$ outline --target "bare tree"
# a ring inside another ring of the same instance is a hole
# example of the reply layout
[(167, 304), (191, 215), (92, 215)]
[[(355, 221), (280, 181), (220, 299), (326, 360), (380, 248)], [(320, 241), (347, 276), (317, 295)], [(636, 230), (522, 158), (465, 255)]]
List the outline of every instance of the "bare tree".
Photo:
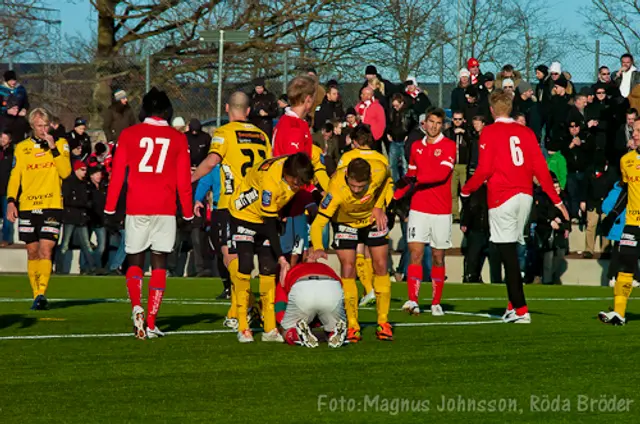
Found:
[[(628, 52), (636, 51), (640, 45), (640, 3), (636, 0), (591, 0), (591, 6), (582, 13), (582, 15), (590, 28), (606, 42), (610, 43), (619, 47), (621, 51)], [(618, 58), (618, 53), (611, 53)]]
[(39, 0), (0, 0), (0, 60), (13, 60), (17, 58), (23, 58), (52, 59), (42, 51), (42, 45), (48, 45), (51, 37), (51, 25), (60, 25), (59, 21), (52, 17), (56, 10), (43, 8), (43, 2)]

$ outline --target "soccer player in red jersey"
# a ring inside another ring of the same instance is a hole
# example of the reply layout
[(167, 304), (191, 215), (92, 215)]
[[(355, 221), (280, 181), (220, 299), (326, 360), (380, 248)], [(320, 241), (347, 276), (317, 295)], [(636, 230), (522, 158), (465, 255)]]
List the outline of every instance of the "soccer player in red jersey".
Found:
[(306, 119), (311, 110), (314, 102), (317, 83), (311, 76), (302, 75), (294, 78), (289, 84), (287, 88), (287, 93), (289, 100), (291, 106), (285, 110), (285, 114), (280, 118), (273, 132), (272, 144), (274, 157), (286, 155), (291, 155), (300, 152), (305, 152), (311, 159), (312, 153), (312, 145), (313, 143), (309, 125)]
[[(432, 246), (432, 296), (431, 313), (435, 316), (443, 316), (444, 312), (440, 304), (445, 278), (445, 251), (451, 247), (452, 207), (451, 184), (456, 155), (456, 143), (442, 135), (442, 130), (445, 114), (442, 109), (432, 109), (427, 112), (426, 121), (426, 136), (419, 142), (413, 143), (405, 183), (409, 180), (414, 183), (407, 228), (407, 239), (410, 257), (407, 273), (408, 300), (403, 306), (403, 310), (414, 315), (420, 314), (418, 300), (423, 271), (422, 267), (425, 243)], [(407, 185), (395, 192), (394, 197), (399, 198), (412, 186)]]
[[(125, 231), (125, 248), (129, 264), (126, 276), (127, 291), (133, 307), (132, 317), (135, 335), (139, 339), (160, 337), (164, 335), (157, 327), (155, 323), (166, 285), (166, 258), (173, 248), (176, 232), (176, 192), (179, 199), (184, 219), (188, 221), (193, 219), (192, 193), (189, 149), (186, 136), (169, 126), (172, 109), (168, 96), (154, 87), (144, 96), (142, 108), (145, 118), (143, 122), (125, 129), (119, 137), (113, 164), (113, 171), (108, 190), (105, 209), (107, 223), (114, 214), (123, 183), (127, 179), (127, 189)], [(145, 332), (144, 310), (141, 305), (141, 297), (145, 252), (151, 249), (151, 263), (152, 271), (149, 287), (147, 328)]]
[(512, 109), (512, 97), (500, 89), (490, 95), (490, 107), (495, 123), (484, 128), (479, 140), (479, 163), (474, 175), (469, 179), (461, 191), (463, 200), (487, 182), (487, 197), (489, 208), (490, 240), (497, 245), (504, 268), (509, 301), (508, 307), (503, 317), (504, 322), (531, 323), (531, 318), (526, 304), (517, 254), (517, 243), (524, 244), (524, 230), (529, 218), (531, 208), (534, 178), (537, 180), (543, 190), (561, 211), (565, 219), (570, 219), (567, 210), (556, 192), (545, 160), (534, 133), (528, 128), (517, 123), (509, 117)]
[(281, 323), (287, 343), (313, 348), (318, 347), (318, 338), (311, 332), (310, 325), (315, 318), (319, 320), (328, 336), (328, 343), (330, 347), (335, 348), (342, 346), (345, 342), (347, 331), (345, 319), (344, 296), (341, 279), (329, 265), (319, 263), (300, 263), (292, 268), (278, 286), (276, 290), (276, 320)]

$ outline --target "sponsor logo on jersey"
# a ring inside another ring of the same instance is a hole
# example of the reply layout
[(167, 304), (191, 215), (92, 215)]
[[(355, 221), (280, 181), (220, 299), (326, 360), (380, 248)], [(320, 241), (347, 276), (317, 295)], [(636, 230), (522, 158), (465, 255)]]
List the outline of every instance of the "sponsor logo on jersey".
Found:
[(251, 189), (244, 192), (240, 193), (239, 197), (235, 201), (235, 208), (239, 211), (247, 207), (259, 199), (259, 192), (255, 188), (251, 188)]
[(55, 163), (51, 161), (51, 162), (27, 164), (26, 170), (29, 171), (39, 170), (43, 169), (47, 169), (55, 167)]
[(270, 191), (266, 190), (264, 190), (262, 194), (262, 205), (263, 207), (267, 207), (271, 205), (272, 195), (272, 194)]
[(338, 240), (357, 240), (358, 238), (357, 234), (339, 233), (338, 232), (335, 236), (335, 239)]
[(332, 196), (329, 192), (322, 200), (320, 205), (322, 209), (327, 209), (330, 204), (332, 200)]
[(248, 228), (241, 226), (238, 227), (236, 232), (240, 234), (245, 234), (250, 235), (252, 236), (256, 234), (256, 232)]
[(27, 219), (19, 219), (19, 225), (31, 226), (31, 221)]
[(416, 149), (416, 150), (418, 154), (422, 154), (423, 153), (423, 149)]
[(212, 138), (211, 141), (212, 144), (224, 144), (224, 140), (225, 141), (223, 137), (216, 136)]
[(224, 175), (224, 194), (225, 194), (229, 195), (233, 193), (234, 189), (234, 179), (233, 174), (230, 167), (226, 164), (223, 164), (221, 169)]
[(57, 227), (48, 226), (44, 226), (41, 228), (41, 232), (43, 233), (58, 234), (60, 233), (60, 229)]
[(235, 242), (252, 242), (254, 241), (254, 237), (250, 235), (234, 234), (232, 237), (232, 241)]
[(236, 138), (238, 144), (256, 144), (264, 146), (266, 145), (266, 140), (263, 134), (257, 131), (236, 131)]
[(20, 227), (19, 230), (19, 232), (24, 233), (32, 233), (34, 232), (34, 228), (32, 227)]
[(360, 199), (360, 203), (363, 204), (365, 203), (372, 198), (372, 196), (371, 194), (367, 194)]
[(291, 142), (291, 145), (295, 147), (297, 149), (299, 149), (299, 143), (297, 143)]
[(627, 233), (623, 233), (621, 236), (621, 240), (635, 240), (635, 235)]
[(63, 151), (68, 152), (70, 152), (70, 148), (68, 144), (69, 143), (64, 143), (63, 146)]
[(388, 228), (385, 229), (380, 231), (369, 232), (368, 237), (371, 238), (378, 238), (386, 236), (388, 233)]
[(42, 157), (46, 155), (46, 152), (42, 151), (40, 152), (38, 152), (33, 155), (36, 157)]

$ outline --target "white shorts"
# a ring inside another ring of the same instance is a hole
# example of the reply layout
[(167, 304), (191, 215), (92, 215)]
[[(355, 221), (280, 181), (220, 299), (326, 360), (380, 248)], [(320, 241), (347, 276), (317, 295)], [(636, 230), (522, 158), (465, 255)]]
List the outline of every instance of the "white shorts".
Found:
[(177, 224), (175, 216), (161, 215), (137, 215), (131, 216), (127, 215), (125, 219), (125, 252), (128, 254), (135, 254), (143, 252), (150, 248), (153, 251), (161, 253), (171, 253), (173, 249), (175, 241)]
[(524, 232), (529, 220), (533, 199), (531, 195), (519, 193), (508, 200), (498, 207), (489, 209), (490, 237), (490, 241), (494, 243), (512, 243), (516, 242), (525, 245)]
[(432, 248), (439, 249), (448, 249), (452, 247), (451, 237), (452, 237), (452, 214), (431, 214), (410, 210), (408, 218), (407, 231), (407, 242), (414, 242), (430, 244)]
[(340, 282), (329, 278), (321, 278), (323, 279), (302, 280), (295, 283), (291, 289), (288, 297), (288, 301), (284, 316), (280, 325), (286, 330), (294, 327), (299, 320), (305, 320), (308, 324), (317, 316), (323, 325), (325, 331), (329, 332), (333, 332), (338, 321), (346, 319), (344, 304), (344, 294)]

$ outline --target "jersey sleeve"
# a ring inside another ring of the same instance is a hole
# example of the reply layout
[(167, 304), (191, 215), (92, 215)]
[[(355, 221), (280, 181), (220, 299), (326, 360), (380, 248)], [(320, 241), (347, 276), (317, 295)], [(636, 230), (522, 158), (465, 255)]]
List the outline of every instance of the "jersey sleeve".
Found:
[(282, 195), (282, 190), (279, 185), (279, 181), (273, 173), (273, 169), (279, 169), (271, 167), (263, 178), (260, 191), (261, 210), (264, 217), (269, 218), (274, 218), (278, 217), (278, 205), (277, 198)]
[(322, 150), (318, 146), (314, 145), (312, 147), (312, 163), (314, 170), (314, 174), (320, 185), (324, 190), (327, 190), (329, 185), (329, 177), (327, 173), (326, 168), (323, 162), (322, 154)]
[(407, 177), (415, 177), (417, 174), (417, 168), (415, 156), (415, 149), (414, 147), (416, 143), (414, 142), (411, 148), (410, 153), (408, 168), (408, 170), (406, 174)]
[(56, 143), (56, 151), (52, 151), (56, 168), (61, 179), (67, 178), (71, 173), (71, 169), (70, 148), (68, 142), (64, 139), (59, 139)]
[(115, 154), (113, 159), (112, 172), (108, 188), (105, 206), (105, 214), (115, 214), (122, 187), (124, 183), (127, 165), (127, 136), (128, 132), (126, 130), (119, 136), (118, 144), (115, 150)]
[(176, 167), (176, 182), (179, 200), (182, 208), (182, 215), (185, 220), (189, 220), (193, 219), (193, 203), (190, 166), (191, 165), (187, 139), (183, 133), (175, 140), (178, 145), (178, 151)]
[(22, 174), (24, 170), (24, 162), (22, 152), (16, 149), (13, 160), (13, 167), (11, 171), (10, 176), (8, 183), (7, 190), (7, 200), (11, 200), (16, 202), (22, 178)]
[(484, 130), (481, 135), (478, 144), (479, 151), (478, 166), (474, 174), (461, 189), (461, 197), (467, 197), (472, 193), (479, 189), (485, 181), (487, 181), (493, 172), (493, 167), (494, 153), (490, 150), (493, 143), (489, 143), (488, 131)]
[(629, 181), (628, 174), (626, 169), (624, 165), (624, 156), (623, 156), (620, 161), (621, 177), (623, 183), (628, 183)]
[(211, 142), (208, 153), (214, 153), (223, 158), (226, 156), (229, 144), (229, 143), (226, 139), (226, 130), (221, 128), (217, 128), (213, 136)]

